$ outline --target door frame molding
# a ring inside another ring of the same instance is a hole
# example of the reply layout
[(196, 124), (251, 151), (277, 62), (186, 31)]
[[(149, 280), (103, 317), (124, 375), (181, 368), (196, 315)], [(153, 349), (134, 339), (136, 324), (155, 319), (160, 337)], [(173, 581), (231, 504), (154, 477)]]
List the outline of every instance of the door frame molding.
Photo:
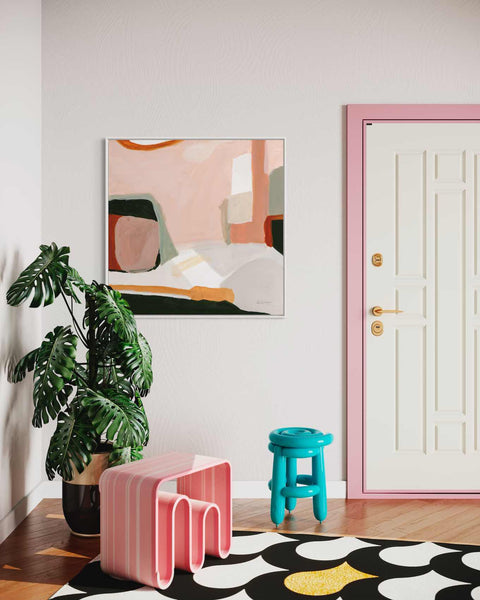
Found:
[(365, 163), (365, 128), (367, 122), (382, 121), (416, 121), (421, 122), (480, 121), (480, 105), (442, 104), (352, 104), (346, 106), (347, 122), (347, 138), (346, 142), (347, 154), (347, 212), (346, 227), (347, 249), (346, 306), (346, 373), (347, 407), (347, 498), (480, 498), (480, 492), (392, 492), (365, 492), (365, 446), (364, 442), (365, 432), (364, 414), (365, 392), (365, 352), (366, 338), (365, 323), (366, 319), (365, 296), (365, 245), (364, 235), (365, 213), (365, 179), (364, 175)]

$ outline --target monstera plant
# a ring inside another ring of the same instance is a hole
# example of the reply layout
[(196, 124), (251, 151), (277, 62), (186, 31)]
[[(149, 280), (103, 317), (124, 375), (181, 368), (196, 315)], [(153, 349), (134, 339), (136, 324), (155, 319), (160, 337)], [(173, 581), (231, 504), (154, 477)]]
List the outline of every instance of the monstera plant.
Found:
[[(148, 342), (138, 330), (134, 317), (127, 303), (115, 289), (94, 281), (88, 285), (69, 263), (69, 247), (40, 245), (40, 254), (19, 276), (7, 292), (7, 304), (17, 306), (29, 300), (32, 308), (51, 305), (57, 297), (61, 297), (71, 318), (71, 325), (59, 325), (47, 334), (40, 347), (31, 351), (18, 362), (10, 376), (12, 382), (19, 382), (25, 378), (27, 371), (33, 371), (33, 425), (38, 428), (56, 418), (57, 424), (51, 439), (46, 458), (46, 471), (50, 480), (57, 473), (67, 482), (83, 472), (90, 463), (95, 452), (107, 445), (109, 466), (142, 459), (142, 449), (148, 443), (149, 427), (142, 400), (149, 392), (152, 384), (152, 356)], [(83, 318), (77, 320), (75, 306), (83, 303)]]

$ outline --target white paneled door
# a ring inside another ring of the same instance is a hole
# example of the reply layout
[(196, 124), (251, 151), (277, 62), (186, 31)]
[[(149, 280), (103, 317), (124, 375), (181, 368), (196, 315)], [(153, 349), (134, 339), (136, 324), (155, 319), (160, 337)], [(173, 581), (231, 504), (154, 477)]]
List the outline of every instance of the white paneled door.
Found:
[(464, 492), (480, 490), (480, 403), (479, 370), (480, 348), (480, 123), (458, 122), (374, 122), (365, 127), (365, 301), (368, 314), (365, 333), (365, 491)]

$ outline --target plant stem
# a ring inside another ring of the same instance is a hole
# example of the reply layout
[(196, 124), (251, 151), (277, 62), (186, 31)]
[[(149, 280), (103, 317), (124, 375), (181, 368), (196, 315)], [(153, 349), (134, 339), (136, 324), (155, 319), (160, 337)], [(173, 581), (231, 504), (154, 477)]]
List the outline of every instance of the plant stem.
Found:
[(75, 372), (76, 376), (84, 382), (87, 387), (88, 387), (88, 381), (85, 380), (80, 374), (77, 370), (73, 371)]
[(74, 325), (74, 327), (80, 339), (84, 345), (84, 346), (88, 348), (88, 345), (87, 340), (80, 327), (77, 321), (73, 312), (73, 310), (69, 305), (63, 290), (60, 290), (63, 299), (72, 318)]
[(94, 390), (97, 378), (98, 362), (95, 334), (95, 301), (91, 294), (87, 293), (86, 296), (86, 302), (88, 314), (88, 329), (87, 336), (88, 358), (88, 364), (89, 386)]
[[(74, 321), (74, 325), (76, 330), (80, 337), (81, 336), (82, 336), (81, 340), (84, 344), (86, 346), (87, 341), (82, 329), (79, 323), (75, 320)], [(73, 298), (71, 298), (70, 306), (71, 310), (70, 313), (71, 311), (72, 318), (74, 314), (73, 305)]]

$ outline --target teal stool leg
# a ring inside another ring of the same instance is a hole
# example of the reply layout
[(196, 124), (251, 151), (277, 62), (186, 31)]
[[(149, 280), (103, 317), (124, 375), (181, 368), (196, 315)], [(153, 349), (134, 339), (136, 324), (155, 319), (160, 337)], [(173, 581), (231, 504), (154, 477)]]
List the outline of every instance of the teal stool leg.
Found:
[[(296, 487), (297, 471), (297, 459), (286, 457), (286, 482), (288, 487)], [(297, 503), (297, 499), (293, 497), (286, 497), (286, 510), (290, 511), (294, 509)]]
[(327, 515), (327, 503), (326, 484), (324, 464), (323, 448), (320, 448), (318, 454), (312, 458), (312, 469), (313, 483), (319, 486), (320, 490), (319, 494), (313, 497), (313, 510), (315, 518), (320, 522), (324, 521)]
[(271, 485), (271, 520), (277, 527), (284, 520), (285, 512), (285, 496), (281, 493), (286, 484), (286, 459), (282, 452), (282, 448), (275, 445), (274, 450), (273, 469)]

